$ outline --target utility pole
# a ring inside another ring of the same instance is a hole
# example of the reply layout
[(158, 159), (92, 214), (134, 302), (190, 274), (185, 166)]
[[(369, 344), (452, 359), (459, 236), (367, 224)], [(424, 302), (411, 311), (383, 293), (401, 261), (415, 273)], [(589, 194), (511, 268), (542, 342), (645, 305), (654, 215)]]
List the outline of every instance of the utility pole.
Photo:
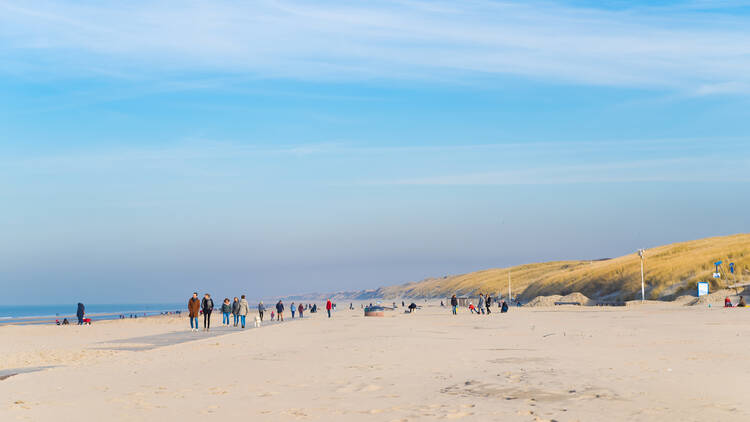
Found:
[(640, 258), (641, 269), (642, 291), (642, 304), (645, 300), (645, 286), (644, 265), (644, 261), (645, 249), (638, 249), (638, 254)]
[(511, 298), (511, 273), (509, 269), (508, 276), (508, 303), (510, 306)]

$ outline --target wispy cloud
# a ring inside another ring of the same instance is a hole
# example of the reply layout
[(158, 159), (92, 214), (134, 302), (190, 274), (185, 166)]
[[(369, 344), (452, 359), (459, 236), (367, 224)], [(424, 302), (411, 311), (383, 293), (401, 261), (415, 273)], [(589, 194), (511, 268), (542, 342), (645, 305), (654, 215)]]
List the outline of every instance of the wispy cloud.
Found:
[(750, 167), (747, 138), (701, 138), (588, 142), (534, 142), (528, 143), (384, 146), (339, 142), (292, 145), (274, 145), (211, 141), (199, 139), (166, 146), (150, 146), (76, 150), (51, 154), (7, 157), (0, 161), (0, 172), (6, 175), (6, 182), (43, 175), (51, 180), (71, 175), (114, 176), (122, 178), (147, 174), (158, 179), (167, 174), (183, 175), (189, 179), (233, 184), (249, 175), (272, 179), (279, 175), (292, 182), (332, 186), (469, 186), (496, 185), (546, 185), (588, 183), (652, 182), (750, 182), (745, 170)]
[(538, 167), (514, 168), (506, 170), (457, 174), (418, 178), (366, 181), (361, 185), (380, 186), (396, 185), (409, 186), (489, 186), (516, 185), (554, 185), (590, 183), (673, 182), (677, 183), (696, 182), (706, 183), (750, 182), (750, 178), (742, 169), (750, 166), (750, 160), (740, 159), (729, 162), (724, 161), (721, 166), (712, 167), (709, 162), (721, 162), (716, 155), (709, 160), (704, 159), (686, 158), (628, 161), (613, 161), (596, 164)]
[(47, 73), (50, 65), (57, 75), (99, 74), (108, 77), (152, 78), (167, 71), (176, 76), (191, 72), (243, 73), (261, 77), (362, 80), (372, 78), (433, 79), (464, 82), (472, 76), (515, 75), (559, 82), (674, 89), (701, 94), (746, 93), (750, 78), (750, 17), (730, 12), (743, 4), (732, 2), (719, 6), (698, 2), (679, 3), (666, 9), (644, 7), (613, 10), (585, 8), (550, 3), (477, 1), (463, 2), (386, 1), (364, 2), (304, 2), (288, 0), (239, 3), (225, 0), (98, 2), (0, 0), (0, 49), (4, 71), (30, 75)]

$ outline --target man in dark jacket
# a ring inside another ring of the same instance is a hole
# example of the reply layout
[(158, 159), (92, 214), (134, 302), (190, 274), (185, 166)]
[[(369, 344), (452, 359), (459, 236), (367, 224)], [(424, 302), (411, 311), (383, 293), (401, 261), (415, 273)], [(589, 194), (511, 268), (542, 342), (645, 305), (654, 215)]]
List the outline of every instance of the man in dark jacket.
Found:
[(454, 295), (456, 294), (452, 295), (451, 300), (452, 314), (455, 315), (457, 314), (457, 310), (458, 302), (456, 295)]
[(82, 325), (83, 324), (83, 320), (85, 313), (85, 307), (83, 303), (78, 303), (77, 308), (77, 313), (78, 325)]
[(491, 308), (492, 298), (489, 294), (486, 297), (485, 302), (487, 313), (488, 314), (492, 313), (491, 312)]
[(209, 331), (210, 327), (211, 314), (214, 307), (214, 303), (209, 294), (206, 293), (201, 303), (203, 312), (204, 320), (204, 331)]
[(194, 292), (192, 297), (188, 300), (188, 310), (190, 321), (191, 331), (198, 331), (199, 327), (198, 322), (198, 316), (200, 312), (200, 302), (201, 302), (198, 298), (198, 293)]
[(283, 317), (284, 306), (281, 300), (279, 300), (276, 305), (277, 317), (277, 321), (279, 320), (283, 321), (284, 320)]
[(234, 297), (231, 310), (233, 317), (233, 326), (237, 328), (240, 317), (239, 312), (240, 306), (240, 302), (238, 298)]

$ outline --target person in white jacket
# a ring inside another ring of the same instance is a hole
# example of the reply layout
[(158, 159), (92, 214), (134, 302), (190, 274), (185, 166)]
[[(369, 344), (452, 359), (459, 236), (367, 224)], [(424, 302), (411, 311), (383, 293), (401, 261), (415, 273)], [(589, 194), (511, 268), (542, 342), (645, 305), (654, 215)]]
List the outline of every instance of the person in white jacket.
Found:
[(242, 295), (240, 300), (239, 309), (239, 313), (241, 325), (242, 328), (245, 328), (246, 321), (246, 317), (249, 311), (249, 305), (245, 297), (245, 295)]

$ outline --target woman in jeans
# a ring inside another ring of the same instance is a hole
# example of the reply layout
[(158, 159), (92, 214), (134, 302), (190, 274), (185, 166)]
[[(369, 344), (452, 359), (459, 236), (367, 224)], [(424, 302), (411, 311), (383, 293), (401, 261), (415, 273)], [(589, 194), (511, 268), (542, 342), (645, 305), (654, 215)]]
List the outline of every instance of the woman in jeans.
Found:
[(238, 313), (239, 317), (241, 321), (241, 324), (242, 328), (245, 328), (246, 321), (246, 317), (249, 311), (249, 305), (244, 294), (243, 296), (242, 294), (240, 302), (239, 300)]
[(239, 316), (239, 309), (240, 303), (238, 298), (234, 297), (232, 305), (233, 324), (234, 328), (238, 326)]
[(230, 302), (228, 298), (225, 298), (221, 307), (223, 317), (222, 322), (223, 325), (229, 326), (230, 322), (230, 320), (229, 316), (231, 312), (232, 308)]

